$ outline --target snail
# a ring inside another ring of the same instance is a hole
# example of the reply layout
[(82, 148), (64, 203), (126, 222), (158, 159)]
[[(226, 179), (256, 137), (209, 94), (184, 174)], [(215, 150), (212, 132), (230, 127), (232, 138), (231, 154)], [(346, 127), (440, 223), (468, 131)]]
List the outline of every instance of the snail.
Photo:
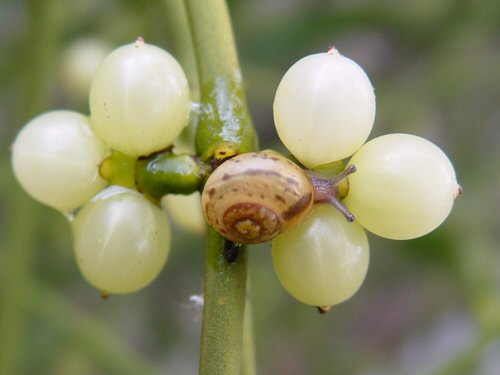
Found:
[(337, 182), (353, 171), (350, 167), (332, 179), (322, 178), (311, 171), (305, 171), (291, 161), (276, 153), (264, 151), (241, 154), (227, 160), (216, 169), (207, 180), (202, 195), (202, 205), (207, 222), (219, 233), (227, 239), (236, 243), (249, 244), (265, 242), (271, 240), (279, 234), (295, 226), (310, 212), (315, 202), (328, 202), (342, 211), (338, 206)]

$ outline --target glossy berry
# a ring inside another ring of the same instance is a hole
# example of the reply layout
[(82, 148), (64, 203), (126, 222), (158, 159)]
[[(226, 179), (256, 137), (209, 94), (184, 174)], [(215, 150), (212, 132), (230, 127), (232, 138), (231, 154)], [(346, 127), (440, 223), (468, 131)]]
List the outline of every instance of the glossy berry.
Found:
[(78, 211), (72, 223), (75, 251), (78, 265), (85, 278), (94, 286), (105, 294), (126, 293), (138, 290), (146, 286), (156, 277), (163, 267), (169, 253), (171, 236), (169, 222), (164, 212), (147, 200), (138, 192), (117, 186), (111, 186), (100, 193)]
[(343, 215), (334, 208), (326, 204), (315, 205), (310, 214), (296, 227), (287, 232), (281, 234), (272, 241), (272, 255), (274, 267), (279, 280), (291, 295), (300, 301), (313, 306), (326, 307), (342, 302), (349, 298), (358, 290), (364, 279), (367, 271), (369, 260), (369, 247), (366, 235), (362, 227), (356, 223), (350, 223), (346, 221)]
[(15, 176), (25, 190), (33, 197), (41, 202), (64, 212), (69, 212), (83, 204), (99, 191), (105, 187), (106, 183), (99, 175), (98, 170), (99, 165), (106, 155), (107, 151), (104, 145), (92, 131), (88, 118), (81, 114), (70, 111), (52, 111), (40, 115), (29, 122), (19, 133), (12, 147), (12, 163)]
[(346, 158), (354, 153), (366, 140), (373, 125), (375, 113), (375, 96), (369, 79), (361, 67), (351, 60), (339, 54), (337, 50), (332, 49), (327, 53), (320, 53), (305, 57), (294, 64), (285, 74), (278, 87), (273, 106), (276, 129), (282, 142), (299, 161), (309, 168)]
[(113, 149), (133, 157), (150, 154), (165, 148), (171, 144), (187, 123), (190, 109), (189, 92), (186, 76), (177, 61), (167, 52), (155, 46), (146, 44), (141, 38), (136, 42), (116, 49), (104, 60), (93, 79), (90, 92), (90, 107), (92, 124), (103, 141)]
[(349, 210), (355, 215), (356, 219), (363, 227), (377, 235), (392, 239), (410, 239), (425, 235), (441, 224), (451, 211), (455, 199), (461, 190), (456, 180), (455, 171), (448, 157), (434, 144), (420, 137), (407, 134), (389, 134), (371, 140), (355, 153), (349, 163), (356, 165), (357, 171), (348, 177), (349, 191), (344, 201)]

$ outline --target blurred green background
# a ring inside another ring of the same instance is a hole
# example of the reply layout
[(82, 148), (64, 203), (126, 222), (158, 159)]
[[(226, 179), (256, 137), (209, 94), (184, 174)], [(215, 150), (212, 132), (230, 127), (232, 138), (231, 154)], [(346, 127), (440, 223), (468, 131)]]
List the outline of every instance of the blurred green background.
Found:
[[(272, 105), (275, 89), (286, 69), (303, 56), (327, 49), (331, 44), (365, 68), (377, 93), (377, 118), (370, 138), (390, 132), (408, 132), (427, 138), (441, 147), (453, 162), (465, 193), (459, 198), (448, 220), (436, 231), (420, 239), (400, 242), (371, 237), (371, 263), (367, 278), (357, 295), (324, 315), (292, 299), (280, 285), (272, 269), (269, 244), (251, 249), (250, 279), (253, 299), (256, 349), (259, 374), (296, 375), (302, 374), (411, 375), (439, 374), (500, 375), (500, 103), (500, 2), (496, 0), (423, 0), (419, 1), (317, 0), (231, 0), (229, 4), (251, 111), (264, 148), (281, 148), (272, 122)], [(164, 271), (154, 283), (138, 293), (101, 300), (98, 293), (80, 275), (73, 257), (69, 224), (61, 214), (36, 202), (20, 189), (11, 172), (9, 148), (19, 128), (31, 117), (46, 110), (65, 108), (88, 113), (87, 96), (72, 89), (63, 64), (69, 46), (83, 38), (93, 38), (113, 47), (133, 41), (141, 34), (148, 42), (166, 48), (181, 60), (189, 74), (193, 65), (175, 25), (177, 0), (111, 1), (0, 0), (0, 374), (76, 375), (113, 374), (197, 374), (201, 308), (189, 298), (203, 293), (203, 239), (176, 227), (171, 255)]]

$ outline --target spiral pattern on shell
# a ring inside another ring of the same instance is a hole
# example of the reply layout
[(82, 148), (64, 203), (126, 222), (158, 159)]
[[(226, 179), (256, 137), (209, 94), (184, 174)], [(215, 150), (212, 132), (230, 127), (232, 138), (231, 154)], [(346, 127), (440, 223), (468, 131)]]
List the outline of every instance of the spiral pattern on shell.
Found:
[(202, 194), (202, 204), (207, 221), (220, 234), (231, 241), (248, 244), (265, 242), (270, 240), (280, 233), (291, 228), (310, 212), (314, 200), (312, 186), (308, 176), (294, 163), (276, 153), (270, 152), (253, 152), (239, 155), (225, 162), (214, 171), (207, 181)]

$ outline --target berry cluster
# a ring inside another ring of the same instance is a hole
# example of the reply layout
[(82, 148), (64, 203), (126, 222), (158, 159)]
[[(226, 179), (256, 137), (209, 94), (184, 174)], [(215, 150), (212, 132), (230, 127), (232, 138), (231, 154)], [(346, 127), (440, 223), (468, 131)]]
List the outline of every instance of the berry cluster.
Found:
[(329, 169), (329, 162), (337, 166), (340, 160), (351, 156), (343, 175), (347, 177), (348, 191), (339, 198), (344, 198), (339, 212), (328, 205), (317, 204), (309, 215), (299, 226), (278, 236), (272, 243), (273, 264), (280, 280), (289, 293), (304, 303), (325, 308), (346, 300), (358, 290), (367, 272), (369, 256), (369, 248), (364, 228), (377, 235), (392, 239), (410, 239), (425, 235), (443, 222), (451, 210), (455, 198), (461, 192), (452, 164), (444, 153), (434, 144), (422, 138), (407, 134), (390, 134), (375, 138), (363, 145), (373, 126), (375, 111), (375, 98), (371, 84), (364, 71), (353, 61), (341, 55), (333, 48), (326, 52), (305, 57), (293, 65), (284, 76), (278, 87), (274, 103), (274, 116), (277, 132), (283, 143), (302, 164), (320, 173)]
[[(278, 87), (274, 103), (275, 124), (282, 142), (307, 169), (303, 169), (275, 152), (246, 153), (230, 142), (210, 143), (208, 160), (202, 161), (190, 155), (173, 154), (170, 147), (188, 123), (191, 105), (187, 80), (181, 67), (171, 55), (139, 38), (135, 43), (118, 48), (109, 54), (97, 70), (90, 87), (90, 117), (70, 111), (54, 111), (43, 114), (30, 121), (18, 135), (13, 146), (13, 166), (16, 177), (27, 192), (40, 201), (63, 212), (71, 222), (77, 263), (86, 279), (105, 294), (131, 292), (146, 286), (158, 275), (168, 256), (171, 236), (168, 218), (158, 205), (172, 206), (173, 193), (186, 194), (191, 208), (179, 210), (189, 225), (199, 227), (199, 195), (187, 195), (202, 190), (204, 214), (209, 224), (227, 239), (237, 243), (258, 243), (272, 240), (272, 253), (275, 270), (284, 287), (301, 302), (326, 309), (351, 297), (364, 281), (369, 261), (369, 246), (364, 228), (378, 235), (393, 239), (417, 238), (433, 230), (447, 217), (460, 190), (451, 162), (438, 147), (422, 138), (406, 134), (391, 134), (376, 138), (364, 144), (372, 128), (375, 116), (375, 96), (369, 79), (359, 66), (333, 49), (325, 53), (305, 57), (290, 68)], [(212, 173), (206, 182), (206, 162), (211, 162)], [(345, 169), (342, 159), (351, 157)]]
[(63, 212), (71, 222), (77, 263), (86, 279), (105, 294), (132, 292), (145, 286), (155, 278), (163, 267), (169, 252), (171, 235), (168, 218), (160, 208), (131, 186), (127, 187), (111, 185), (101, 175), (107, 164), (102, 162), (112, 153), (123, 153), (123, 158), (132, 160), (168, 148), (188, 122), (190, 107), (188, 82), (182, 68), (170, 54), (160, 48), (146, 44), (140, 37), (136, 42), (116, 49), (107, 56), (92, 79), (90, 93), (90, 117), (70, 111), (52, 111), (34, 118), (19, 133), (13, 145), (12, 163), (16, 177), (25, 190), (36, 199)]

